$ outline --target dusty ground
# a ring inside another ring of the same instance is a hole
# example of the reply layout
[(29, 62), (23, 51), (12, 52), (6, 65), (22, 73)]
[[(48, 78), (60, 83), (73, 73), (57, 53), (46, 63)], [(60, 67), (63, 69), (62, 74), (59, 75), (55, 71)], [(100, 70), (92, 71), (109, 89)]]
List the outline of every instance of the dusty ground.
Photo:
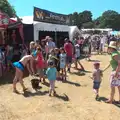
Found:
[[(7, 75), (7, 81), (10, 81), (6, 84), (5, 80), (3, 81), (1, 86), (0, 87), (0, 120), (120, 120), (120, 106), (116, 105), (110, 105), (105, 103), (104, 100), (109, 97), (109, 91), (110, 93), (109, 84), (109, 79), (108, 81), (110, 71), (110, 67), (108, 70), (104, 72), (104, 76), (100, 91), (100, 101), (96, 101), (92, 89), (92, 80), (88, 77), (92, 74), (88, 72), (86, 72), (84, 76), (82, 76), (76, 71), (73, 70), (74, 74), (70, 74), (68, 78), (70, 82), (66, 83), (56, 82), (56, 90), (59, 96), (55, 97), (48, 97), (48, 88), (46, 85), (42, 85), (41, 84), (42, 88), (37, 94), (31, 87), (30, 80), (31, 78), (29, 77), (25, 79), (25, 84), (29, 89), (30, 93), (23, 94), (23, 93), (19, 84), (18, 83), (18, 88), (22, 94), (18, 95), (12, 93), (12, 86), (11, 81), (12, 81)], [(101, 62), (101, 68), (103, 69), (108, 65), (109, 57), (110, 56), (104, 55), (100, 56), (96, 55), (97, 56), (92, 56), (92, 62), (87, 62), (86, 60), (82, 60), (82, 62), (85, 67), (86, 71), (91, 71), (93, 67), (92, 66), (93, 61), (96, 60), (100, 60)], [(115, 95), (118, 96), (118, 94)], [(116, 99), (117, 101), (117, 96)]]

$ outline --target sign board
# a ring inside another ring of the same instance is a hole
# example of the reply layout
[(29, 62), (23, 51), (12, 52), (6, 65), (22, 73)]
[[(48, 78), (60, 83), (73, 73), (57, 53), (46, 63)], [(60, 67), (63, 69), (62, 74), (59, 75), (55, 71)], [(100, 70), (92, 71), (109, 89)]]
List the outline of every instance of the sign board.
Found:
[(33, 17), (34, 21), (43, 22), (57, 24), (61, 24), (65, 25), (69, 24), (70, 20), (68, 15), (65, 15), (52, 12), (38, 8), (34, 7), (34, 19)]

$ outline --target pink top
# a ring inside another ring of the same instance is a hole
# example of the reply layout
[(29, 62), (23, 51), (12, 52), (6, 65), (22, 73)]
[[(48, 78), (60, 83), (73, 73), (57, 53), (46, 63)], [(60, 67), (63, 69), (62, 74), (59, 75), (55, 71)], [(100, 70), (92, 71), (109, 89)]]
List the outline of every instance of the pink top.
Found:
[(65, 43), (64, 45), (64, 49), (67, 55), (68, 56), (72, 56), (73, 54), (73, 47), (71, 43)]
[(42, 53), (40, 52), (37, 56), (37, 60), (36, 67), (39, 68), (44, 68), (44, 61)]

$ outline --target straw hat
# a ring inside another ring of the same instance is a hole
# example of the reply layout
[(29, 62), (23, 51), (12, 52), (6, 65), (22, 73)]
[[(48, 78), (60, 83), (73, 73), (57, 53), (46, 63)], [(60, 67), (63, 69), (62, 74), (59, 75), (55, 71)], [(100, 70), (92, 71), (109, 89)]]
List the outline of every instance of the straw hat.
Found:
[(117, 43), (115, 41), (111, 41), (108, 47), (108, 48), (112, 48), (117, 49)]

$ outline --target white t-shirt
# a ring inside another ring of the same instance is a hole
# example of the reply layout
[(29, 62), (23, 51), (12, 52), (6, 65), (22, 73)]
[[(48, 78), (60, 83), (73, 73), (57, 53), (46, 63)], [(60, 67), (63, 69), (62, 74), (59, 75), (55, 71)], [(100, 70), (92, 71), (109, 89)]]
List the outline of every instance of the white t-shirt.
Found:
[(48, 52), (49, 52), (56, 47), (54, 42), (52, 41), (48, 42), (47, 41)]
[(60, 54), (60, 64), (66, 64), (66, 54), (64, 53), (62, 54)]
[(76, 58), (80, 57), (80, 48), (79, 44), (76, 44), (75, 47), (75, 56)]

